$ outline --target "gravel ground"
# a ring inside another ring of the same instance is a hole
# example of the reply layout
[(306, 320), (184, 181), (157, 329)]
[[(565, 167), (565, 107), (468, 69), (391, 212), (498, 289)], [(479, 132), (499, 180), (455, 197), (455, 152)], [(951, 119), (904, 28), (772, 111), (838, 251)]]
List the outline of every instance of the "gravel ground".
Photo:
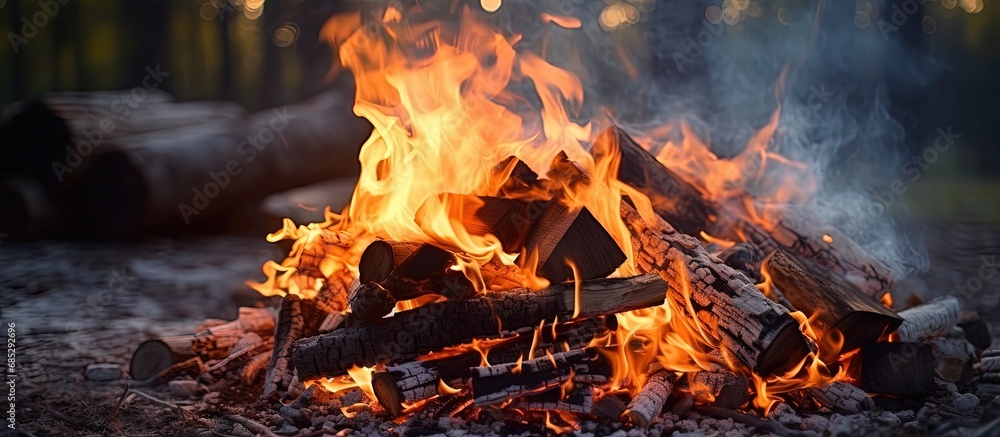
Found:
[[(136, 344), (151, 337), (187, 333), (206, 318), (235, 319), (237, 306), (251, 306), (262, 301), (243, 281), (261, 278), (260, 267), (266, 260), (280, 258), (282, 250), (260, 238), (230, 236), (106, 243), (52, 241), (0, 244), (0, 320), (16, 323), (17, 425), (29, 435), (83, 435), (108, 433), (126, 435), (187, 435), (210, 432), (213, 423), (201, 417), (212, 412), (199, 407), (197, 415), (192, 402), (175, 402), (176, 409), (140, 398), (114, 412), (115, 420), (105, 424), (124, 388), (122, 382), (94, 382), (83, 379), (83, 369), (91, 363), (116, 363), (125, 367)], [(902, 281), (894, 294), (899, 305), (912, 293), (928, 298), (941, 295), (976, 276), (985, 258), (1000, 253), (1000, 226), (974, 223), (931, 223), (925, 239), (931, 258), (931, 270)], [(946, 433), (940, 422), (976, 427), (982, 408), (971, 414), (929, 416), (926, 409), (894, 414), (879, 410), (868, 415), (845, 416), (834, 414), (801, 417), (785, 412), (776, 419), (814, 434), (841, 435), (871, 434), (902, 435), (927, 433), (930, 428)], [(755, 430), (730, 419), (719, 420), (690, 413), (683, 418), (667, 413), (650, 428), (648, 434), (703, 435), (741, 435)], [(533, 434), (540, 428), (500, 422), (487, 425), (444, 419), (437, 423), (410, 428), (410, 434), (505, 435)], [(965, 308), (977, 310), (991, 324), (991, 332), (1000, 334), (1000, 278), (985, 280), (981, 291), (970, 294)], [(378, 435), (397, 425), (362, 412), (351, 424), (358, 434)], [(580, 434), (632, 436), (643, 433), (598, 423), (584, 423)], [(330, 410), (331, 435), (347, 427), (338, 409)], [(150, 391), (156, 398), (169, 398), (169, 393)], [(318, 411), (312, 422), (323, 423)]]

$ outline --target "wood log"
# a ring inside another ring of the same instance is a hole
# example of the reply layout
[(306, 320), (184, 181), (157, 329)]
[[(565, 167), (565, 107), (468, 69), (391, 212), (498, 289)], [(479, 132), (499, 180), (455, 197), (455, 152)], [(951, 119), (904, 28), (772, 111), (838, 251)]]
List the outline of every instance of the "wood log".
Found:
[(742, 242), (744, 243), (738, 243), (720, 252), (717, 256), (723, 263), (743, 273), (756, 284), (764, 283), (764, 278), (760, 271), (763, 262), (765, 258), (764, 254), (754, 245), (750, 243)]
[(536, 195), (539, 188), (538, 181), (538, 175), (526, 164), (515, 156), (510, 156), (493, 167), (490, 175), (489, 184), (492, 187), (499, 187), (493, 191), (492, 195), (503, 198), (514, 199), (519, 199)]
[(718, 237), (752, 242), (766, 254), (778, 249), (784, 249), (827, 268), (853, 282), (867, 294), (879, 299), (892, 288), (892, 271), (883, 263), (872, 258), (847, 236), (815, 219), (787, 213), (781, 220), (766, 230), (746, 219), (749, 215), (743, 206), (720, 205), (706, 199), (697, 188), (663, 165), (618, 127), (611, 126), (596, 140), (591, 150), (596, 160), (615, 159), (618, 179), (639, 191), (650, 199), (654, 211), (682, 233), (696, 235), (703, 231)]
[(964, 321), (960, 319), (958, 325), (962, 329), (967, 340), (979, 350), (987, 350), (992, 344), (992, 337), (989, 331), (988, 324), (978, 316), (978, 313)]
[[(761, 375), (771, 375), (788, 369), (798, 363), (810, 352), (807, 341), (786, 309), (766, 298), (746, 276), (707, 253), (697, 240), (692, 237), (679, 233), (657, 216), (653, 225), (647, 224), (633, 207), (622, 202), (622, 217), (632, 236), (633, 257), (640, 272), (660, 274), (669, 285), (667, 296), (674, 306), (704, 325), (719, 341), (720, 348)], [(690, 281), (689, 286), (679, 281)], [(696, 314), (688, 314), (692, 308)]]
[(355, 244), (353, 236), (343, 231), (322, 230), (310, 234), (308, 238), (294, 243), (290, 256), (299, 258), (296, 267), (297, 273), (315, 278), (326, 278), (333, 275), (337, 272), (324, 272), (324, 260), (331, 258), (336, 258), (346, 254), (347, 250)]
[(443, 204), (448, 205), (450, 213), (459, 218), (465, 228), (473, 235), (494, 235), (501, 244), (504, 251), (508, 253), (518, 253), (523, 249), (526, 238), (534, 221), (539, 218), (546, 208), (548, 202), (532, 201), (523, 201), (510, 198), (453, 194), (449, 193), (441, 196)]
[(770, 255), (762, 267), (770, 276), (774, 284), (796, 309), (801, 310), (810, 319), (810, 325), (819, 338), (819, 356), (824, 362), (831, 363), (836, 361), (841, 354), (886, 337), (902, 324), (902, 319), (873, 298), (839, 276), (834, 276), (808, 261), (800, 261), (785, 251), (779, 250)]
[(381, 240), (375, 240), (367, 246), (360, 258), (358, 267), (359, 273), (359, 282), (363, 284), (382, 281), (389, 277), (391, 272), (412, 254), (420, 245), (419, 243)]
[(240, 307), (238, 319), (224, 324), (214, 326), (196, 333), (191, 341), (191, 347), (194, 352), (205, 359), (219, 358), (228, 355), (230, 349), (247, 333), (255, 333), (263, 337), (271, 337), (275, 328), (275, 320), (271, 310), (264, 308), (258, 308)]
[[(378, 285), (389, 293), (393, 299), (400, 301), (412, 299), (428, 294), (438, 294), (453, 299), (459, 299), (467, 297), (475, 293), (475, 287), (462, 272), (451, 268), (457, 264), (456, 254), (446, 249), (432, 244), (426, 243), (421, 245), (411, 253), (382, 281)], [(382, 293), (375, 290), (364, 290), (371, 295), (374, 302), (370, 302), (369, 306), (380, 304), (377, 299)], [(380, 297), (384, 304), (385, 297)]]
[(406, 420), (398, 429), (401, 435), (408, 435), (408, 431), (421, 426), (428, 427), (435, 427), (439, 420), (443, 417), (455, 417), (470, 409), (475, 409), (473, 402), (468, 390), (463, 390), (457, 393), (441, 395), (431, 400), (416, 411), (410, 414)]
[(965, 339), (961, 332), (956, 332), (956, 336), (946, 336), (934, 338), (930, 342), (934, 366), (935, 375), (940, 379), (955, 384), (961, 390), (969, 383), (974, 375), (974, 370), (973, 366), (976, 359), (975, 346)]
[(158, 339), (147, 340), (139, 345), (134, 352), (130, 361), (129, 374), (133, 380), (147, 380), (176, 364), (190, 360), (195, 354), (191, 347), (193, 339), (191, 335), (181, 336), (165, 337)]
[(305, 379), (343, 374), (352, 365), (371, 366), (381, 361), (398, 362), (415, 358), (419, 354), (467, 343), (476, 338), (495, 337), (505, 330), (536, 326), (540, 321), (571, 320), (575, 314), (579, 317), (595, 317), (663, 304), (665, 282), (656, 275), (643, 275), (629, 278), (591, 280), (580, 283), (579, 301), (575, 298), (574, 284), (557, 284), (538, 291), (523, 289), (498, 292), (487, 292), (468, 300), (436, 302), (396, 314), (377, 325), (345, 328), (296, 342), (294, 349), (294, 361), (301, 377)]
[(200, 376), (199, 380), (206, 385), (212, 386), (226, 381), (227, 374), (234, 374), (239, 375), (243, 368), (254, 360), (259, 355), (267, 353), (274, 347), (274, 339), (270, 338), (253, 347), (245, 349), (233, 354), (209, 367), (205, 373)]
[(278, 313), (278, 319), (274, 337), (274, 346), (270, 356), (262, 392), (259, 399), (273, 401), (287, 394), (292, 382), (294, 366), (292, 360), (292, 349), (294, 342), (302, 338), (318, 333), (320, 317), (325, 318), (325, 313), (317, 309), (312, 301), (304, 300), (295, 295), (285, 295), (282, 300)]
[(822, 387), (808, 389), (809, 393), (813, 399), (823, 406), (839, 413), (846, 414), (856, 414), (871, 411), (875, 406), (874, 400), (864, 391), (859, 388), (845, 382), (837, 381), (829, 385)]
[(640, 428), (647, 428), (655, 417), (661, 412), (673, 388), (674, 373), (662, 368), (657, 365), (650, 373), (638, 394), (634, 397), (623, 414), (622, 418), (628, 418), (631, 423)]
[(185, 361), (179, 362), (160, 372), (153, 377), (144, 379), (146, 381), (158, 383), (170, 381), (180, 377), (188, 377), (197, 379), (202, 374), (206, 372), (207, 368), (200, 357), (193, 357)]
[(356, 156), (360, 146), (369, 135), (371, 127), (367, 122), (352, 115), (353, 98), (349, 89), (328, 91), (305, 102), (255, 113), (238, 122), (224, 121), (152, 132), (116, 140), (107, 151), (85, 161), (79, 172), (85, 176), (77, 196), (86, 205), (85, 230), (103, 236), (125, 236), (148, 232), (171, 233), (188, 233), (225, 225), (247, 200), (260, 199), (270, 194), (336, 177), (358, 174), (359, 161), (350, 159), (321, 160), (317, 156)]
[(469, 368), (482, 365), (483, 361), (489, 362), (508, 363), (531, 355), (533, 346), (536, 355), (543, 355), (543, 351), (567, 345), (570, 349), (583, 348), (596, 335), (615, 329), (614, 317), (585, 319), (577, 322), (558, 324), (554, 327), (546, 326), (539, 328), (521, 330), (514, 336), (488, 348), (486, 356), (475, 350), (434, 359), (413, 361), (388, 367), (383, 371), (374, 372), (372, 380), (373, 389), (379, 403), (395, 417), (402, 412), (404, 402), (410, 403), (425, 399), (438, 393), (440, 380), (453, 387), (468, 385), (466, 380), (470, 375)]
[(491, 366), (483, 366), (470, 369), (472, 375), (471, 382), (472, 393), (475, 403), (480, 406), (497, 404), (515, 398), (540, 394), (554, 389), (558, 390), (565, 382), (601, 384), (608, 381), (612, 374), (611, 364), (599, 348), (587, 348), (563, 352), (514, 363), (507, 363)]
[(610, 421), (616, 421), (620, 419), (627, 409), (627, 404), (618, 397), (619, 396), (609, 394), (602, 397), (595, 403), (591, 413), (599, 419)]
[(376, 321), (384, 316), (389, 314), (394, 308), (396, 301), (392, 294), (380, 285), (372, 282), (362, 284), (350, 292), (348, 299), (348, 304), (352, 314), (362, 321), (371, 323)]
[(569, 262), (575, 263), (577, 275), (582, 279), (591, 279), (605, 277), (613, 272), (626, 260), (626, 256), (617, 243), (585, 206), (578, 209), (568, 207), (558, 202), (550, 202), (546, 209), (534, 224), (526, 240), (524, 250), (517, 262), (523, 266), (531, 257), (537, 257), (536, 274), (556, 283), (574, 279), (574, 271)]
[(900, 312), (899, 316), (903, 318), (903, 322), (896, 331), (897, 338), (902, 342), (921, 342), (929, 340), (942, 334), (955, 325), (961, 305), (957, 298), (952, 296), (945, 296), (915, 307)]
[(911, 343), (873, 343), (864, 346), (861, 351), (862, 358), (861, 387), (865, 392), (881, 394), (909, 396), (930, 394), (934, 392), (935, 386), (931, 346), (921, 343)]
[(722, 408), (734, 409), (743, 405), (750, 399), (750, 381), (746, 376), (731, 371), (720, 366), (716, 366), (713, 370), (705, 370), (687, 374), (688, 392), (701, 404), (710, 404)]

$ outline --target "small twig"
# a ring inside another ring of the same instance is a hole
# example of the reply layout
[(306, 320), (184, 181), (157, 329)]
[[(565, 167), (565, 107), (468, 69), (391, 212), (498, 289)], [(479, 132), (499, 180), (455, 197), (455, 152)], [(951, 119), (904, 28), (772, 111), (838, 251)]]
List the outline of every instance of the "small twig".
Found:
[(226, 419), (238, 423), (246, 428), (250, 431), (255, 433), (259, 436), (270, 437), (279, 437), (271, 431), (267, 426), (255, 421), (238, 415), (229, 415)]
[(116, 416), (120, 409), (123, 405), (128, 394), (130, 390), (130, 385), (126, 384), (125, 388), (109, 415), (103, 423), (103, 427), (108, 427), (108, 425)]
[(131, 392), (145, 399), (158, 405), (177, 410), (183, 419), (187, 420), (186, 419), (185, 411), (180, 407), (176, 405), (166, 401), (161, 400), (138, 390), (136, 390)]

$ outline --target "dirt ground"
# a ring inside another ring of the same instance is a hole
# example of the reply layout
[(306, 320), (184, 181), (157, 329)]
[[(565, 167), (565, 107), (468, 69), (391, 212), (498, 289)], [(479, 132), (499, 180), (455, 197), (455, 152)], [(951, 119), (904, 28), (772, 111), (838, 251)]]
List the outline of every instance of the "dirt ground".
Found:
[[(211, 421), (191, 412), (190, 404), (182, 401), (167, 405), (139, 396), (114, 411), (125, 388), (123, 381), (95, 382), (84, 380), (83, 369), (90, 363), (118, 363), (126, 369), (132, 352), (141, 341), (157, 336), (189, 333), (206, 318), (235, 319), (238, 305), (253, 306), (263, 300), (243, 283), (247, 280), (262, 279), (260, 268), (267, 259), (280, 259), (282, 250), (258, 237), (229, 236), (108, 243), (49, 241), (26, 243), (0, 242), (0, 320), (16, 325), (16, 423), (21, 435), (211, 435)], [(929, 225), (926, 239), (932, 270), (901, 282), (894, 294), (899, 303), (915, 292), (928, 297), (938, 296), (977, 275), (984, 258), (1000, 254), (1000, 225), (950, 222)], [(989, 322), (995, 338), (1000, 331), (1000, 275), (984, 282), (983, 290), (972, 294), (966, 308), (978, 310)], [(149, 388), (133, 387), (158, 399), (170, 398), (167, 393)], [(248, 394), (232, 392), (234, 399)]]

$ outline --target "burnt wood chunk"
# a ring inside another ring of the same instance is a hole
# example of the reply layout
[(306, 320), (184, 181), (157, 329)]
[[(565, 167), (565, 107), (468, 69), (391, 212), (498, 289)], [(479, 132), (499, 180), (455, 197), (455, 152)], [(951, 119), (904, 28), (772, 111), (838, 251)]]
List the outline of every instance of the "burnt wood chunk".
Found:
[(376, 283), (371, 282), (369, 283), (363, 283), (350, 292), (348, 299), (348, 304), (352, 312), (359, 320), (367, 322), (373, 322), (383, 317), (391, 312), (397, 302), (388, 290)]
[(516, 253), (520, 252), (533, 222), (542, 214), (548, 202), (515, 200), (510, 198), (453, 194), (449, 193), (442, 196), (450, 211), (457, 212), (456, 216), (460, 217), (462, 223), (469, 233), (475, 235), (494, 235), (501, 244), (504, 251), (508, 253)]
[(667, 295), (672, 307), (688, 317), (697, 318), (718, 341), (718, 346), (725, 354), (738, 360), (761, 375), (770, 375), (789, 369), (806, 357), (810, 351), (809, 344), (787, 309), (765, 297), (744, 274), (724, 264), (717, 258), (708, 253), (695, 238), (678, 232), (659, 217), (653, 217), (654, 223), (648, 224), (632, 206), (623, 201), (621, 206), (622, 218), (632, 236), (633, 256), (641, 273), (658, 273), (669, 285)]
[(392, 271), (413, 253), (421, 245), (417, 243), (380, 240), (375, 240), (367, 246), (360, 258), (358, 267), (359, 273), (359, 282), (363, 284), (371, 282), (378, 282), (386, 279)]
[[(389, 293), (393, 299), (400, 301), (412, 299), (429, 293), (438, 294), (453, 299), (465, 298), (475, 292), (475, 288), (462, 272), (450, 268), (458, 263), (453, 252), (432, 244), (426, 243), (421, 245), (411, 253), (382, 281), (377, 284)], [(371, 292), (376, 290), (365, 290)]]
[(611, 364), (599, 348), (587, 348), (563, 352), (523, 361), (471, 368), (471, 387), (474, 400), (477, 405), (491, 405), (501, 403), (513, 398), (535, 395), (558, 389), (568, 381), (599, 384), (609, 381), (612, 374)]
[[(291, 386), (294, 367), (292, 360), (292, 346), (298, 339), (318, 333), (319, 325), (327, 315), (316, 308), (314, 301), (304, 300), (295, 295), (287, 295), (283, 297), (279, 310), (273, 350), (269, 359), (265, 380), (260, 398), (265, 400), (273, 401), (285, 395)], [(251, 378), (250, 371), (244, 378)]]
[(581, 279), (590, 279), (605, 277), (611, 273), (626, 260), (626, 256), (617, 243), (586, 207), (572, 209), (557, 202), (552, 202), (535, 223), (525, 245), (525, 249), (518, 260), (519, 264), (524, 264), (524, 258), (530, 259), (537, 256), (537, 266), (536, 273), (554, 283), (574, 279), (574, 274), (570, 262), (574, 263)]
[(872, 343), (862, 347), (862, 366), (861, 387), (865, 392), (892, 395), (911, 396), (932, 394), (935, 389), (933, 359), (930, 345), (919, 343), (905, 342), (907, 343)]
[(761, 266), (765, 256), (757, 247), (750, 243), (742, 242), (744, 243), (738, 243), (720, 252), (717, 256), (725, 264), (743, 273), (756, 284), (764, 283), (764, 278), (760, 271)]
[(647, 428), (652, 421), (662, 410), (673, 388), (675, 378), (673, 373), (657, 365), (651, 371), (646, 381), (637, 395), (632, 399), (622, 417), (627, 417), (636, 427)]
[(976, 318), (957, 325), (963, 330), (966, 339), (978, 349), (981, 350), (988, 350), (992, 344), (992, 337), (989, 331), (987, 323), (977, 316)]
[(745, 375), (733, 372), (718, 365), (712, 370), (704, 370), (687, 374), (688, 389), (699, 403), (710, 404), (717, 407), (733, 409), (743, 405), (750, 399), (750, 382)]
[(901, 342), (919, 342), (926, 341), (941, 335), (951, 328), (956, 324), (961, 305), (957, 298), (953, 296), (945, 296), (926, 303), (900, 312), (899, 316), (903, 318), (903, 322), (896, 333)]
[(510, 156), (496, 165), (491, 172), (491, 182), (495, 185), (500, 184), (495, 194), (496, 196), (508, 198), (518, 198), (523, 196), (530, 195), (538, 188), (538, 174), (533, 171), (529, 166), (515, 156)]
[(796, 309), (802, 311), (811, 321), (811, 326), (819, 337), (820, 358), (827, 363), (835, 362), (839, 355), (888, 336), (902, 323), (903, 319), (841, 277), (832, 275), (810, 262), (797, 259), (789, 253), (779, 250), (772, 254), (765, 262), (763, 267), (770, 276), (774, 285)]
[(845, 382), (838, 381), (823, 387), (807, 389), (811, 398), (823, 406), (837, 412), (844, 414), (856, 414), (866, 412), (872, 410), (875, 406), (874, 400), (866, 393), (861, 389)]
[(370, 366), (382, 362), (401, 362), (435, 350), (467, 343), (476, 338), (496, 337), (504, 331), (536, 326), (542, 321), (553, 321), (557, 316), (561, 322), (573, 319), (575, 306), (579, 307), (578, 317), (593, 317), (661, 305), (667, 285), (658, 275), (643, 275), (634, 277), (583, 281), (580, 286), (580, 301), (576, 303), (574, 283), (557, 284), (540, 290), (520, 289), (496, 292), (487, 292), (465, 300), (451, 300), (427, 304), (411, 310), (400, 312), (373, 325), (344, 327), (332, 332), (300, 340), (295, 344), (293, 358), (300, 377), (304, 380), (322, 376), (335, 376), (343, 374), (353, 365)]

